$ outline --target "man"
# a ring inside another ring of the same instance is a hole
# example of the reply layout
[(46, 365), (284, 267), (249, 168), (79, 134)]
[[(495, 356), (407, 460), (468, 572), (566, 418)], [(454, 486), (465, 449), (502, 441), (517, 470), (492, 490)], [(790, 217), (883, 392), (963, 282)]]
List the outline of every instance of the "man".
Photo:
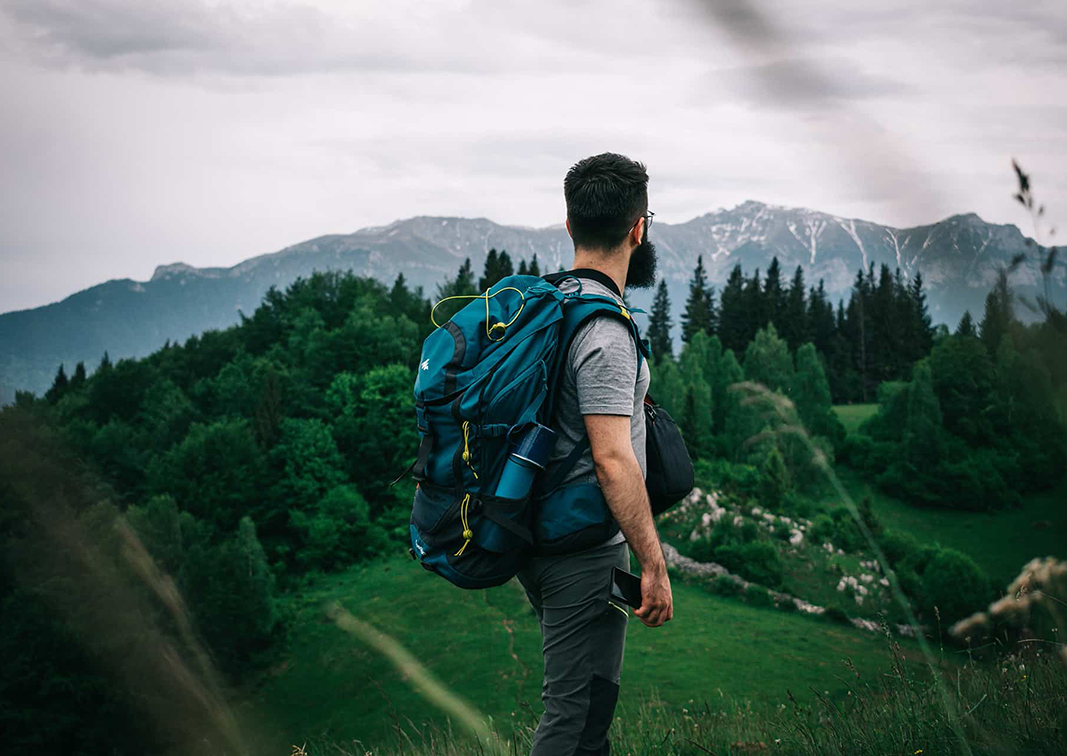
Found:
[[(640, 359), (629, 326), (614, 317), (598, 317), (578, 330), (566, 355), (552, 425), (560, 434), (551, 460), (564, 459), (587, 434), (590, 446), (563, 480), (563, 485), (597, 482), (621, 531), (601, 545), (575, 553), (534, 557), (518, 576), (539, 618), (543, 637), (544, 679), (542, 698), (545, 709), (534, 736), (531, 756), (562, 756), (609, 753), (607, 736), (617, 700), (628, 613), (610, 600), (611, 567), (628, 568), (631, 547), (641, 565), (642, 606), (634, 613), (647, 627), (659, 627), (673, 616), (671, 589), (644, 482), (646, 469), (643, 403), (649, 380), (648, 365)], [(605, 153), (584, 159), (571, 168), (564, 181), (568, 231), (575, 245), (574, 269), (558, 284), (565, 292), (581, 285), (583, 292), (612, 297), (621, 304), (624, 288), (650, 288), (655, 278), (655, 248), (648, 240), (647, 173), (643, 165), (618, 154)]]

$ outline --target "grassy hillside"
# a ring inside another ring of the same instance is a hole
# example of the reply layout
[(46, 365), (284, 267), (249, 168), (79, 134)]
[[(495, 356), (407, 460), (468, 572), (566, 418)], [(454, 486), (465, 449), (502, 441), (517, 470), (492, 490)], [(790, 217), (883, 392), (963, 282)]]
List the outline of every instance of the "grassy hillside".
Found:
[[(456, 589), (407, 560), (394, 559), (327, 578), (291, 601), (290, 644), (280, 660), (247, 697), (249, 714), (273, 751), (292, 743), (315, 738), (385, 744), (393, 736), (393, 723), (437, 721), (441, 719), (385, 660), (326, 620), (322, 607), (338, 600), (355, 615), (390, 634), (422, 660), (440, 680), (500, 724), (515, 721), (532, 724), (540, 713), (541, 655), (536, 619), (516, 581), (492, 591), (469, 592)], [(676, 617), (667, 627), (651, 631), (632, 618), (628, 635), (620, 713), (635, 712), (655, 692), (669, 710), (708, 705), (713, 709), (747, 699), (757, 708), (769, 708), (787, 701), (787, 688), (802, 702), (811, 702), (814, 689), (839, 701), (846, 696), (844, 657), (850, 657), (862, 673), (876, 676), (889, 665), (884, 638), (816, 618), (749, 606), (738, 600), (711, 596), (704, 588), (675, 580)], [(910, 658), (919, 659), (916, 645), (903, 643)]]
[(869, 495), (874, 510), (883, 525), (907, 531), (923, 542), (940, 544), (966, 553), (985, 569), (998, 587), (1006, 585), (1031, 558), (1043, 556), (1067, 557), (1067, 480), (1053, 489), (1025, 497), (1022, 508), (992, 513), (916, 507), (884, 494), (849, 468), (839, 465), (836, 470), (846, 487), (857, 501)]
[(833, 409), (847, 432), (852, 433), (857, 431), (862, 423), (875, 414), (878, 409), (878, 404), (870, 404), (835, 405)]
[[(967, 553), (985, 570), (998, 586), (1008, 583), (1031, 558), (1041, 556), (1067, 557), (1067, 479), (1052, 489), (1026, 496), (1022, 507), (998, 512), (978, 512), (915, 506), (887, 495), (854, 470), (839, 464), (835, 470), (856, 502), (868, 496), (876, 514), (884, 526), (911, 532), (920, 542), (940, 544)], [(849, 432), (855, 431), (867, 419), (877, 412), (878, 404), (863, 405), (836, 405), (833, 410)]]

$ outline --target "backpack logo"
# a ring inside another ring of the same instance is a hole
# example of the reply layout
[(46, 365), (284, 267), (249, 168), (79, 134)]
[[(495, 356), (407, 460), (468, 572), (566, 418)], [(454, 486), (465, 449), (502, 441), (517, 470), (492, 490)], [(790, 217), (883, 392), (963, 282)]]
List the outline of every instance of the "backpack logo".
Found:
[(420, 364), (420, 370), (425, 371), (429, 370), (429, 360), (427, 359)]

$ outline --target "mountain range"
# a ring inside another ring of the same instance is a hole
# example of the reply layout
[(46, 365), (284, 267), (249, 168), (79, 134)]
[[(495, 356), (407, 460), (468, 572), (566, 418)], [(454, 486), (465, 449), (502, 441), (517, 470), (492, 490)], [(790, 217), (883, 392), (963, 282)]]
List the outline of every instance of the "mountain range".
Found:
[[(570, 264), (573, 248), (564, 226), (533, 228), (501, 225), (486, 219), (420, 216), (346, 234), (325, 235), (247, 260), (229, 268), (197, 268), (181, 263), (158, 266), (150, 280), (112, 279), (42, 307), (0, 314), (0, 405), (12, 401), (16, 388), (40, 393), (50, 385), (59, 364), (64, 362), (69, 375), (80, 360), (92, 371), (106, 349), (112, 359), (145, 356), (169, 341), (181, 341), (198, 332), (237, 324), (241, 310), (250, 315), (270, 286), (283, 287), (315, 270), (346, 269), (391, 283), (401, 271), (412, 285), (422, 285), (428, 295), (469, 256), (479, 273), (489, 248), (506, 249), (515, 263), (536, 253), (544, 273)], [(674, 322), (679, 319), (696, 259), (702, 255), (712, 284), (720, 289), (733, 265), (740, 263), (748, 276), (757, 268), (764, 272), (773, 257), (779, 258), (786, 284), (799, 264), (809, 286), (822, 279), (831, 299), (847, 298), (859, 268), (872, 264), (900, 268), (908, 278), (921, 270), (933, 319), (954, 328), (965, 309), (980, 319), (986, 295), (1000, 270), (1018, 254), (1035, 254), (1017, 226), (989, 224), (974, 214), (955, 215), (933, 224), (901, 229), (800, 208), (785, 208), (748, 200), (732, 209), (721, 209), (679, 224), (656, 222), (649, 232), (659, 251), (659, 271), (668, 283)], [(1023, 265), (1010, 278), (1017, 293), (1033, 297), (1043, 285), (1036, 265)], [(641, 291), (627, 297), (632, 305), (647, 308), (652, 293)], [(1052, 293), (1062, 303), (1067, 287), (1061, 268)]]

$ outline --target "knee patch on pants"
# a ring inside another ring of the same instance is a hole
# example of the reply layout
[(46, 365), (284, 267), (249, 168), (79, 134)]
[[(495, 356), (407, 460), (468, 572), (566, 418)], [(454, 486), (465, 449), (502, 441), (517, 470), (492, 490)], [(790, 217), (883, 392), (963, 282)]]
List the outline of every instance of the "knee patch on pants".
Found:
[(589, 685), (589, 703), (585, 725), (580, 737), (580, 753), (599, 753), (606, 742), (608, 733), (613, 717), (619, 693), (619, 684), (594, 674)]

